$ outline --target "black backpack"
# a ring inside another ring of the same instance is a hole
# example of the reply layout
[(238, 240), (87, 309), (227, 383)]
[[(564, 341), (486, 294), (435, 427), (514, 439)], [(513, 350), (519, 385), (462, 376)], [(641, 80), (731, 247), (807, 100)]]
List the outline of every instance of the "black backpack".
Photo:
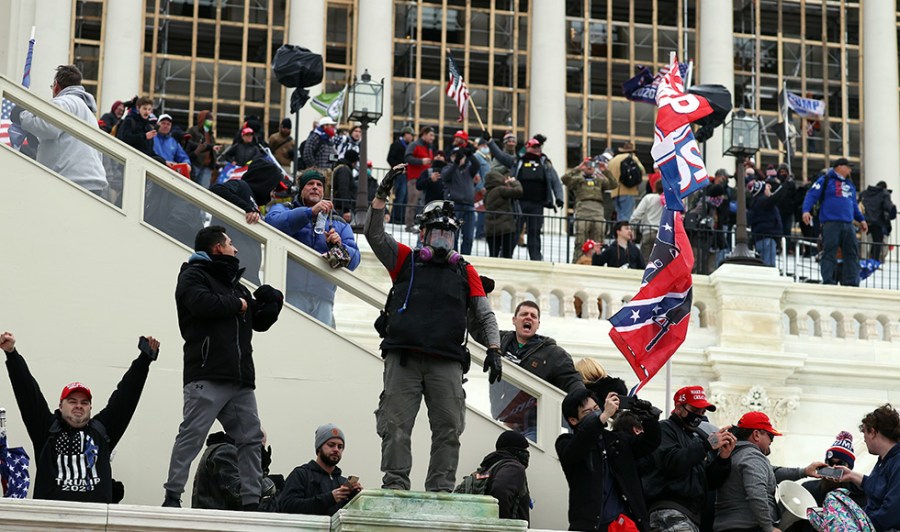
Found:
[(620, 168), (620, 183), (624, 186), (630, 188), (638, 186), (643, 181), (643, 173), (634, 158), (630, 153), (629, 156), (621, 161)]
[(464, 477), (460, 483), (454, 488), (454, 493), (482, 495), (488, 495), (490, 490), (494, 474), (498, 467), (512, 461), (512, 459), (503, 459), (496, 462), (485, 470), (479, 469)]

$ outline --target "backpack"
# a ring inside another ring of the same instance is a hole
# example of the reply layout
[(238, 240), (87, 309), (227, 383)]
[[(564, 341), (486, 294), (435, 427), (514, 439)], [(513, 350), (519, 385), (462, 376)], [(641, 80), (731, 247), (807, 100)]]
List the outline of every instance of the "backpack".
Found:
[(823, 532), (875, 532), (875, 527), (865, 513), (849, 496), (849, 491), (845, 488), (839, 488), (828, 493), (821, 508), (810, 508), (807, 512), (810, 523), (816, 531)]
[(496, 462), (487, 469), (483, 470), (479, 469), (464, 477), (460, 483), (454, 488), (454, 493), (481, 495), (488, 495), (490, 491), (493, 476), (498, 467), (507, 463), (514, 461), (513, 459), (504, 459)]
[(631, 188), (638, 186), (643, 181), (643, 173), (631, 153), (629, 156), (621, 161), (620, 166), (620, 176), (619, 180), (622, 185), (626, 187)]

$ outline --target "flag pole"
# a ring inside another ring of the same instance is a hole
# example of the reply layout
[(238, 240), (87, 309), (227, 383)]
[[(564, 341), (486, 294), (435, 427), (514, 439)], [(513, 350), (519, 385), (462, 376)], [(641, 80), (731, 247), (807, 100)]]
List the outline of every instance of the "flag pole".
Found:
[(786, 152), (786, 161), (790, 173), (791, 161), (791, 149), (789, 133), (789, 126), (788, 122), (789, 112), (787, 99), (788, 99), (786, 84), (786, 79), (783, 82), (783, 95), (782, 104), (783, 108), (784, 128)]
[[(467, 99), (467, 104), (474, 110), (476, 118), (482, 131), (486, 131), (486, 129), (476, 105), (474, 103), (471, 97)], [(451, 49), (447, 46), (446, 50), (448, 57), (452, 57), (452, 53)], [(462, 75), (460, 72), (460, 76)]]

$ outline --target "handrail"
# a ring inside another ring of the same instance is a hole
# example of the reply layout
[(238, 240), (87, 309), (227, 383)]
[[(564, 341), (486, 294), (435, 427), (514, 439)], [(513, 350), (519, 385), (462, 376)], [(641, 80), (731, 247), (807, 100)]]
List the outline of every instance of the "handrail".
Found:
[[(218, 196), (157, 163), (153, 159), (67, 113), (60, 113), (58, 107), (36, 96), (4, 76), (0, 76), (0, 96), (33, 112), (43, 119), (104, 154), (112, 157), (124, 165), (124, 175), (121, 208), (98, 198), (106, 206), (117, 210), (133, 221), (155, 231), (181, 246), (187, 247), (144, 221), (145, 190), (147, 180), (162, 187), (167, 191), (198, 206), (248, 235), (264, 246), (264, 259), (262, 267), (266, 283), (283, 290), (286, 285), (287, 261), (293, 260), (376, 309), (381, 309), (388, 294), (346, 269), (332, 270), (318, 252), (303, 245), (266, 223), (247, 224), (240, 209)], [(519, 367), (509, 364), (504, 367), (504, 379), (539, 399), (538, 406), (539, 446), (553, 454), (553, 441), (559, 430), (563, 392)], [(468, 344), (474, 368), (480, 368), (485, 358), (485, 348), (470, 340)], [(26, 157), (16, 151), (15, 156)]]

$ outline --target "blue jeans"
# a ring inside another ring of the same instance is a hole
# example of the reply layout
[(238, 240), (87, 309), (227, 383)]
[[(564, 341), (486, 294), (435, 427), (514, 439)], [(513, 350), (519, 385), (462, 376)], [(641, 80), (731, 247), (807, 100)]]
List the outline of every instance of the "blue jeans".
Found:
[(407, 199), (407, 180), (405, 175), (399, 175), (394, 183), (394, 191), (395, 197), (391, 212), (391, 222), (399, 224), (404, 222), (405, 206)]
[(859, 255), (858, 244), (853, 224), (849, 222), (823, 222), (822, 227), (822, 233), (824, 250), (820, 263), (823, 284), (837, 284), (836, 273), (837, 262), (836, 257), (838, 247), (842, 252), (842, 278), (841, 283), (845, 286), (859, 286)]
[(627, 195), (619, 195), (614, 199), (614, 203), (617, 215), (616, 221), (621, 221), (623, 220), (628, 221), (630, 219), (635, 207), (635, 196)]
[(765, 265), (773, 267), (776, 265), (777, 247), (776, 242), (774, 238), (763, 238), (755, 240), (755, 246), (760, 255), (761, 259)]
[[(475, 230), (475, 210), (473, 205), (466, 205), (456, 204), (454, 210), (454, 214), (462, 223), (461, 227), (457, 235), (457, 239), (456, 248), (462, 255), (467, 256), (471, 254)], [(460, 246), (460, 238), (463, 240)]]
[(486, 212), (482, 211), (480, 212), (476, 211), (476, 218), (475, 225), (476, 229), (475, 234), (475, 238), (480, 239), (486, 237), (485, 228), (486, 216)]

